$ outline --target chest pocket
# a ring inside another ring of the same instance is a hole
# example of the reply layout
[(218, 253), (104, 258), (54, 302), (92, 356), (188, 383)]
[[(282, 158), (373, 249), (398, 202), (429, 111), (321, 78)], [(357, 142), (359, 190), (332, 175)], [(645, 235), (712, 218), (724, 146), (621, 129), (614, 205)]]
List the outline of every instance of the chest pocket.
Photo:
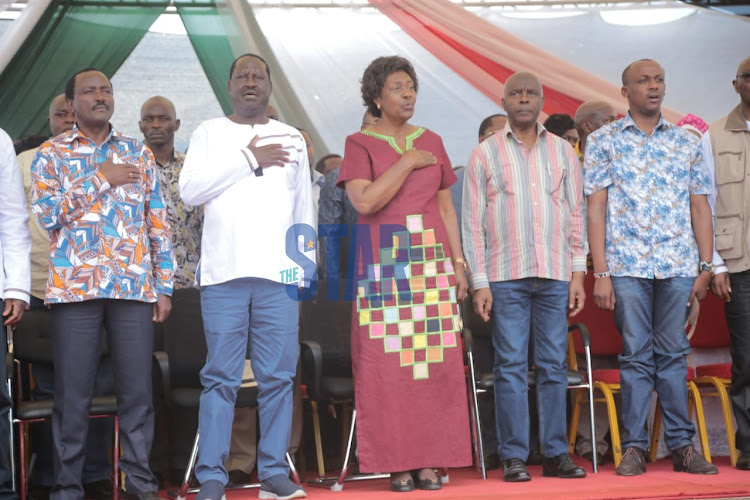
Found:
[(739, 150), (733, 150), (729, 151), (721, 151), (716, 157), (716, 178), (717, 188), (716, 217), (726, 217), (739, 216), (742, 212), (743, 208), (745, 169), (745, 155), (743, 151)]
[(564, 164), (556, 164), (556, 162), (550, 162), (547, 167), (547, 171), (545, 172), (547, 184), (547, 190), (549, 194), (555, 198), (559, 198), (563, 190), (562, 188), (568, 173), (566, 166)]

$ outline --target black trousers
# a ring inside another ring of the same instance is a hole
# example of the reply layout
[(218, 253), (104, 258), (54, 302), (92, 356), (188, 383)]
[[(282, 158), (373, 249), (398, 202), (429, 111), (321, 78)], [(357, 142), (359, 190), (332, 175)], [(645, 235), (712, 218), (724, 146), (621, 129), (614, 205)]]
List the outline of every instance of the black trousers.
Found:
[(79, 500), (83, 498), (82, 477), (89, 412), (101, 351), (101, 329), (105, 328), (114, 371), (118, 402), (118, 413), (123, 453), (120, 462), (120, 468), (126, 475), (126, 491), (133, 493), (157, 491), (157, 483), (148, 466), (154, 431), (154, 414), (152, 401), (151, 366), (153, 338), (153, 304), (124, 300), (93, 300), (77, 303), (52, 305), (52, 327), (55, 370), (55, 396), (52, 426), (54, 449), (55, 483), (50, 498), (57, 500)]
[(736, 446), (739, 451), (750, 452), (750, 269), (743, 272), (730, 274), (730, 281), (732, 290), (731, 301), (726, 304), (726, 315), (730, 336), (730, 350), (732, 361), (732, 383), (730, 394), (734, 415), (737, 423), (736, 440)]

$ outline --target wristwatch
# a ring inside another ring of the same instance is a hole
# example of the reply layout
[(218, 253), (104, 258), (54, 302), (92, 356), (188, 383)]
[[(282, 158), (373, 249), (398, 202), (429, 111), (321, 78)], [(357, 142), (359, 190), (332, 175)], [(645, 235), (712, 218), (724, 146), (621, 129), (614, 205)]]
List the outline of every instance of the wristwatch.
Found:
[(714, 271), (714, 266), (712, 262), (705, 261), (701, 261), (699, 264), (699, 273), (705, 271), (706, 271), (713, 275)]

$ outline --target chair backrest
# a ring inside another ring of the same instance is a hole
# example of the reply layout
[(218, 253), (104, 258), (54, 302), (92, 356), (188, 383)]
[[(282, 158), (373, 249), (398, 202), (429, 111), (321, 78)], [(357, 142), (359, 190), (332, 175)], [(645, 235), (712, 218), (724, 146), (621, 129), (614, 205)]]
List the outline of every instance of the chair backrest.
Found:
[[(584, 308), (577, 316), (568, 319), (570, 323), (583, 323), (588, 327), (591, 337), (591, 355), (616, 355), (621, 353), (623, 348), (622, 337), (615, 324), (613, 311), (602, 310), (595, 305), (593, 299), (594, 278), (593, 273), (588, 272), (584, 280), (586, 299)], [(577, 336), (575, 340), (576, 352), (582, 353), (583, 349), (580, 340)]]
[(311, 300), (301, 302), (300, 307), (301, 339), (315, 341), (320, 344), (323, 357), (323, 375), (347, 377), (351, 375), (351, 358), (352, 302), (345, 300), (329, 301), (326, 296), (327, 284), (326, 280), (319, 280), (316, 295)]
[(199, 289), (183, 289), (175, 292), (172, 298), (172, 311), (164, 325), (164, 349), (169, 358), (170, 383), (173, 388), (196, 387), (201, 387), (199, 374), (206, 361), (207, 351), (201, 311), (200, 294)]
[(725, 308), (723, 301), (712, 293), (708, 293), (706, 297), (700, 303), (700, 311), (696, 328), (694, 333), (690, 341), (691, 347), (706, 348), (712, 348), (729, 347), (730, 343), (729, 333), (724, 310)]
[(27, 362), (34, 363), (52, 364), (53, 360), (53, 352), (51, 330), (51, 313), (45, 309), (33, 309), (25, 312), (24, 316), (18, 324), (13, 336), (13, 341), (14, 355), (16, 359)]

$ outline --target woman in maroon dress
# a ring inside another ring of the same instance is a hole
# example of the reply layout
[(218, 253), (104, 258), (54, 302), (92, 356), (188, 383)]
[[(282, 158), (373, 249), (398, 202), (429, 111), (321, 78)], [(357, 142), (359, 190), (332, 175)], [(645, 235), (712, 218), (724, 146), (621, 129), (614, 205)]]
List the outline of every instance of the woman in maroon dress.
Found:
[(466, 388), (458, 316), (458, 302), (466, 296), (467, 286), (457, 221), (449, 188), (457, 181), (439, 135), (408, 122), (414, 113), (418, 84), (414, 69), (405, 58), (379, 57), (364, 72), (361, 95), (370, 113), (379, 119), (376, 124), (347, 138), (339, 179), (359, 215), (359, 230), (352, 241), (358, 247), (353, 311), (352, 356), (354, 372), (359, 465), (362, 472), (391, 472), (391, 490), (440, 489), (440, 484), (433, 467), (463, 467), (472, 463)]

